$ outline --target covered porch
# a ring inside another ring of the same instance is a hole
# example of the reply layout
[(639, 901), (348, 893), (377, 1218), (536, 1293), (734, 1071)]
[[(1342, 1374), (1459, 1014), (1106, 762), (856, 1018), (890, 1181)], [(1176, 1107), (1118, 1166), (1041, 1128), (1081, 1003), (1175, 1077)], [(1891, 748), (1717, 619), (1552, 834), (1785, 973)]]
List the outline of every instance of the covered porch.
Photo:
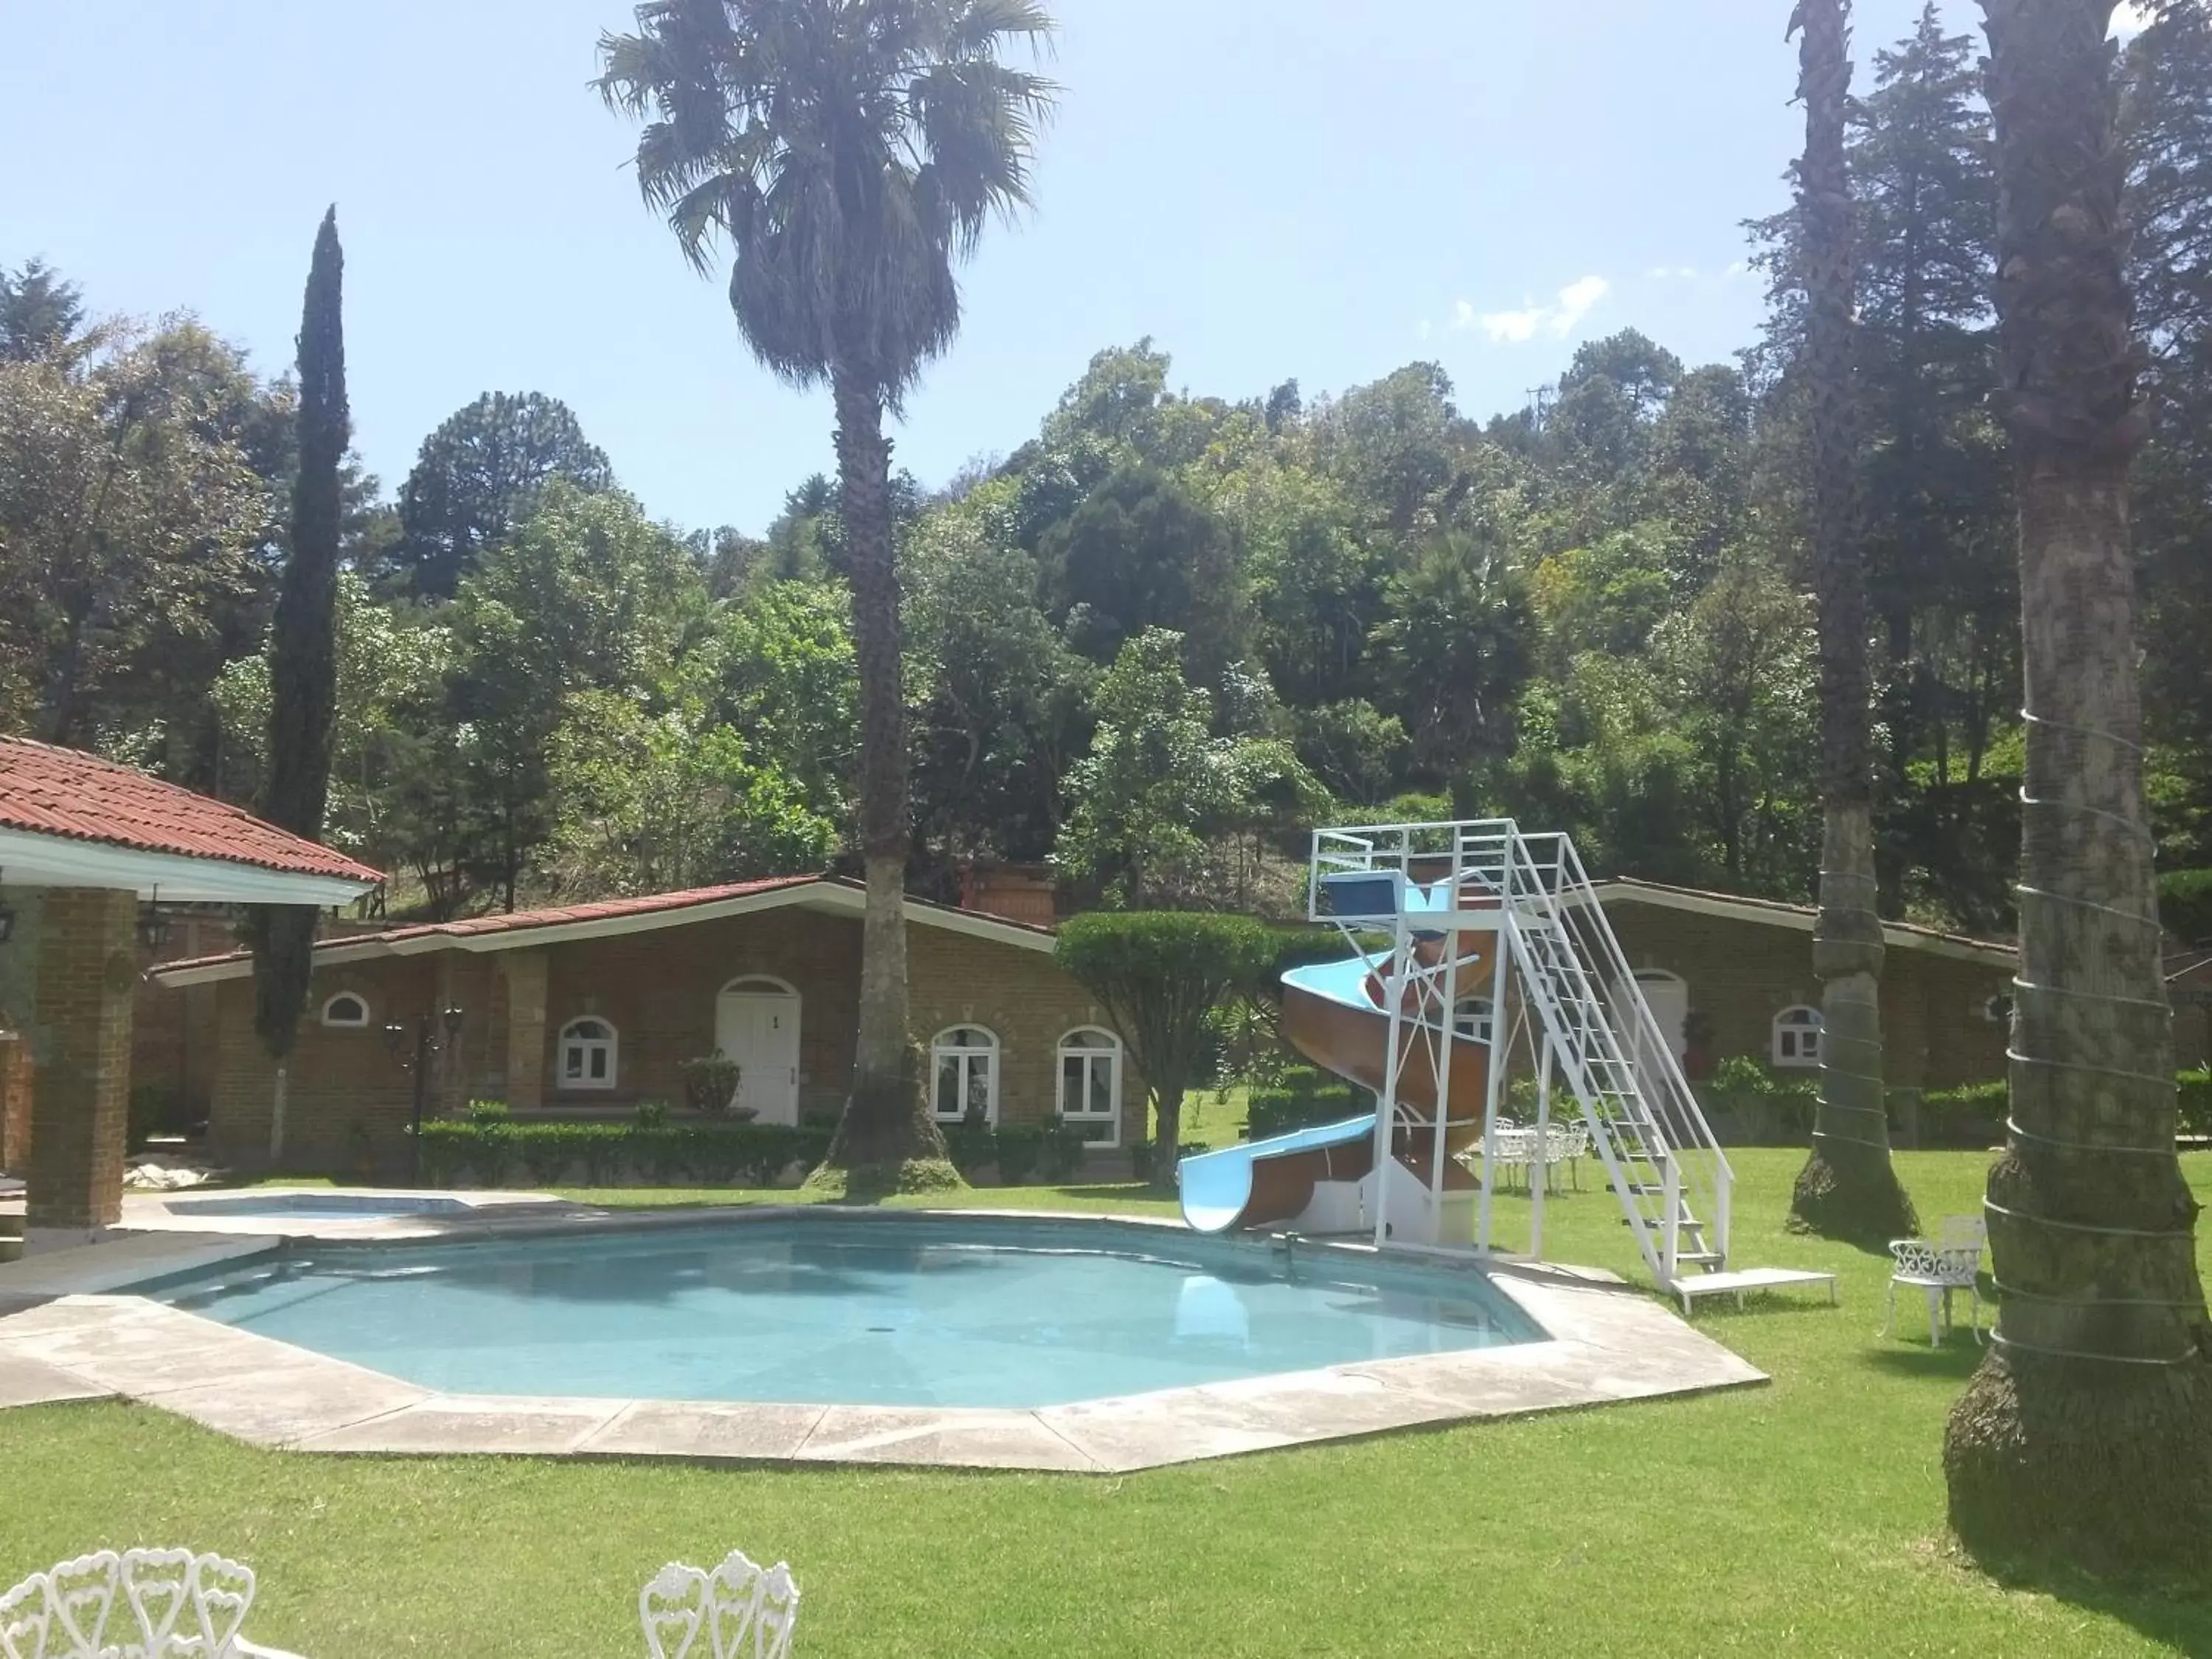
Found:
[(79, 751), (13, 738), (0, 740), (0, 1169), (26, 1182), (25, 1253), (94, 1242), (120, 1218), (127, 1139), (133, 1002), (138, 980), (138, 927), (164, 903), (202, 902), (331, 907), (352, 902), (381, 882), (379, 872), (216, 801)]

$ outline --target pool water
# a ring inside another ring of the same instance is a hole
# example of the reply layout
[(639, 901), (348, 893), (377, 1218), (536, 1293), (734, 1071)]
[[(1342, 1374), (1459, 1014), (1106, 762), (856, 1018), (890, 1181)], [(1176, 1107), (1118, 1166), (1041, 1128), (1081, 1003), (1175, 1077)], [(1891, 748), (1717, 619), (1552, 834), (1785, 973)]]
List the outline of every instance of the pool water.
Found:
[(431, 1196), (416, 1197), (369, 1194), (327, 1194), (284, 1193), (218, 1197), (169, 1199), (166, 1206), (173, 1213), (257, 1218), (308, 1217), (348, 1220), (392, 1219), (425, 1215), (449, 1215), (470, 1212), (471, 1206), (461, 1200)]
[(683, 1231), (423, 1246), (336, 1246), (220, 1268), (153, 1291), (164, 1302), (442, 1391), (690, 1400), (1030, 1407), (1347, 1363), (1542, 1340), (1540, 1331), (1477, 1273), (1297, 1254), (1152, 1230), (916, 1219), (795, 1218)]

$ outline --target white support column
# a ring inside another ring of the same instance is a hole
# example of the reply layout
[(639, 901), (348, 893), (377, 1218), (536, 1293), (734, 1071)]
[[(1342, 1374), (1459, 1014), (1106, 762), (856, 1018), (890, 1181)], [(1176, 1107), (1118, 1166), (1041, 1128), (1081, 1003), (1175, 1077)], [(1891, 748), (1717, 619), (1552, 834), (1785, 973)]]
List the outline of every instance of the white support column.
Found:
[(1402, 1006), (1405, 994), (1407, 930), (1402, 907), (1395, 919), (1390, 957), (1380, 978), (1388, 1003), (1384, 1088), (1377, 1097), (1376, 1135), (1372, 1177), (1376, 1196), (1374, 1243), (1378, 1249), (1389, 1243), (1389, 1168), (1391, 1162), (1391, 1142), (1403, 1046)]
[(1499, 1060), (1499, 1024), (1510, 990), (1514, 963), (1510, 916), (1501, 915), (1492, 981), (1492, 1049), (1487, 1070), (1483, 1130), (1484, 1153), (1476, 1245), (1478, 1252), (1487, 1256), (1492, 1250), (1492, 1203), (1497, 1167), (1497, 1119), (1504, 1066)]
[[(1445, 951), (1440, 1046), (1435, 1050), (1433, 1134), (1430, 1189), (1431, 1213), (1437, 1220), (1437, 1235), (1428, 1242), (1440, 1245), (1448, 1243), (1442, 1236), (1444, 1170), (1447, 1160), (1446, 1133), (1449, 1123), (1452, 1057), (1455, 1045), (1456, 973), (1462, 939), (1457, 929), (1447, 929), (1444, 942)], [(1453, 904), (1456, 905), (1456, 866), (1455, 863)]]
[(1535, 1039), (1540, 1052), (1536, 1120), (1536, 1143), (1539, 1155), (1538, 1176), (1533, 1182), (1529, 1255), (1532, 1260), (1543, 1260), (1543, 1231), (1546, 1194), (1548, 1185), (1550, 1164), (1548, 1159), (1553, 1050), (1548, 1036)]

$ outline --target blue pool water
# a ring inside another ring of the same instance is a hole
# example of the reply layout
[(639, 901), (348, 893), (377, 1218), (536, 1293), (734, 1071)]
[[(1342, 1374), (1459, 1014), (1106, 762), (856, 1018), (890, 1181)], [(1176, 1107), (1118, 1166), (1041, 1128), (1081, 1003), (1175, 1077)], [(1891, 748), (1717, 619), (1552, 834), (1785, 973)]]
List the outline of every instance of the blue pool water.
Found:
[(174, 1213), (258, 1218), (312, 1217), (343, 1220), (388, 1219), (424, 1215), (447, 1215), (468, 1212), (471, 1206), (460, 1200), (430, 1196), (415, 1197), (373, 1194), (319, 1194), (291, 1193), (171, 1199), (165, 1206)]
[(1035, 1407), (1345, 1363), (1540, 1340), (1542, 1333), (1476, 1273), (1325, 1258), (1310, 1247), (1289, 1264), (1267, 1246), (1147, 1230), (898, 1218), (874, 1220), (805, 1218), (691, 1230), (439, 1245), (325, 1247), (222, 1268), (152, 1291), (175, 1306), (435, 1389), (461, 1392), (855, 1404)]

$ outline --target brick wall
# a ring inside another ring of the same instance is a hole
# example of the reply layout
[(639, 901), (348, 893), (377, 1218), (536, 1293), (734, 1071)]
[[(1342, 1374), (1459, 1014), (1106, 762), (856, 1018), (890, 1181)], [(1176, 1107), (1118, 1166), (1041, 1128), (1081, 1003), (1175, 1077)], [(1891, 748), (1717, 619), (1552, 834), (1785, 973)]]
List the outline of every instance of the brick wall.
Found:
[[(290, 1069), (284, 1164), (302, 1169), (352, 1167), (359, 1124), (385, 1170), (404, 1165), (413, 1082), (380, 1033), (387, 1021), (405, 1024), (409, 1059), (416, 1017), (457, 1005), (465, 1016), (455, 1051), (433, 1061), (429, 1110), (456, 1109), (471, 1097), (501, 1098), (530, 1108), (529, 1049), (535, 1046), (540, 1107), (626, 1114), (641, 1100), (683, 1101), (682, 1063), (713, 1050), (717, 995), (732, 980), (763, 975), (787, 982), (800, 996), (800, 1111), (838, 1111), (849, 1087), (856, 1031), (860, 928), (857, 919), (793, 908), (608, 938), (476, 955), (455, 950), (319, 970)], [(911, 1024), (919, 1042), (954, 1024), (985, 1024), (1000, 1037), (1002, 1121), (1041, 1122), (1054, 1110), (1058, 1042), (1072, 1028), (1105, 1024), (1086, 994), (1039, 952), (921, 926), (908, 928)], [(241, 978), (220, 985), (220, 1034), (211, 1141), (224, 1161), (254, 1168), (266, 1162), (275, 1072), (252, 1030), (252, 984)], [(618, 1032), (617, 1086), (610, 1090), (562, 1091), (553, 1054), (564, 1025), (586, 1016), (605, 1021)], [(368, 1031), (333, 1030), (320, 1024), (321, 1007), (341, 990), (362, 995), (372, 1011)], [(1144, 1097), (1134, 1068), (1123, 1066), (1123, 1143), (1142, 1133)]]
[[(1690, 1007), (1711, 1023), (1715, 1060), (1738, 1055), (1768, 1060), (1773, 1016), (1792, 1005), (1819, 1006), (1820, 985), (1813, 970), (1811, 932), (1645, 904), (1616, 903), (1607, 912), (1632, 969), (1670, 971), (1687, 982)], [(2004, 1076), (2005, 1027), (1983, 1018), (1981, 1010), (1990, 998), (2007, 994), (2011, 969), (1893, 945), (1887, 952), (1881, 993), (1882, 1019), (1890, 1049), (1886, 1067), (1891, 1086), (1941, 1089)]]
[(137, 908), (128, 891), (49, 889), (43, 894), (32, 1026), (34, 1065), (27, 1224), (30, 1228), (79, 1231), (111, 1224), (119, 1218), (131, 1048), (132, 998), (137, 981), (133, 930)]
[(21, 1176), (27, 1171), (31, 1135), (33, 1095), (33, 1071), (28, 1042), (19, 1035), (0, 1035), (0, 1171)]

